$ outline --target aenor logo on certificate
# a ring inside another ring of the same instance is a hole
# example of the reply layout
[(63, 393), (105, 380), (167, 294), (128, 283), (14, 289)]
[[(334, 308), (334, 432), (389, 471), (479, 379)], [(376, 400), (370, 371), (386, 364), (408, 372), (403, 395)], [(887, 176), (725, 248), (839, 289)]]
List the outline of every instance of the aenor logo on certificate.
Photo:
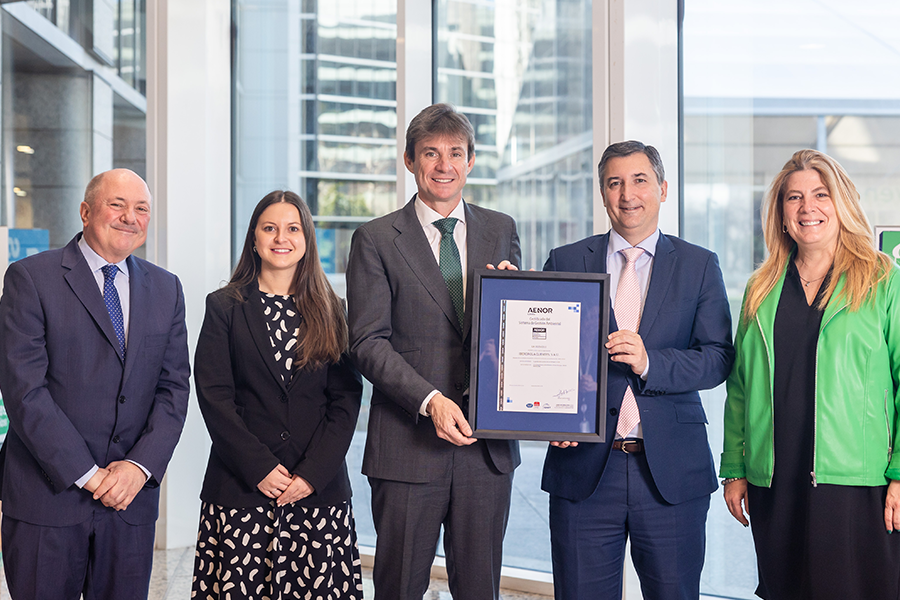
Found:
[(500, 309), (498, 410), (502, 412), (536, 412), (574, 414), (578, 412), (579, 358), (581, 319), (581, 302), (541, 301), (502, 299)]

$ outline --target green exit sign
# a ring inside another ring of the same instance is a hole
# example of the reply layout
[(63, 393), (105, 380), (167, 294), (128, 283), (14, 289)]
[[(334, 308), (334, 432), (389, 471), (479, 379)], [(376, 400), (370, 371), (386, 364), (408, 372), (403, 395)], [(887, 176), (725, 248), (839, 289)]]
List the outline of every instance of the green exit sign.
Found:
[(895, 262), (900, 268), (900, 227), (876, 227), (876, 236), (878, 245), (880, 250), (893, 257)]

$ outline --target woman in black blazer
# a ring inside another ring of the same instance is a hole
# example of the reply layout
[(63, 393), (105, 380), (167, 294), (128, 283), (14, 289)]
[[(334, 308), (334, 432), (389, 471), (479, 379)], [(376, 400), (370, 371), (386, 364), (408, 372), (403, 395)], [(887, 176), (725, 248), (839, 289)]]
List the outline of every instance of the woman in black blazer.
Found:
[(362, 597), (360, 565), (350, 501), (351, 491), (345, 460), (359, 412), (362, 387), (359, 375), (346, 358), (347, 330), (343, 305), (332, 289), (320, 265), (311, 212), (295, 193), (276, 191), (263, 198), (253, 212), (240, 259), (228, 286), (209, 294), (195, 357), (195, 378), (199, 404), (213, 443), (201, 493), (202, 506), (195, 562), (192, 598), (221, 598), (228, 589), (232, 598), (314, 597), (358, 599)]

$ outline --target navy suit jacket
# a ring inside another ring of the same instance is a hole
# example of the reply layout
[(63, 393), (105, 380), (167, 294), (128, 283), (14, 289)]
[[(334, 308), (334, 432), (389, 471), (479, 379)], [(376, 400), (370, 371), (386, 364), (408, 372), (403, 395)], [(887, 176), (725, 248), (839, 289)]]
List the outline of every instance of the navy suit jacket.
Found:
[[(467, 294), (464, 322), (461, 327), (445, 282), (416, 213), (413, 199), (399, 210), (360, 226), (353, 235), (347, 272), (351, 356), (362, 374), (374, 384), (362, 472), (371, 477), (411, 483), (430, 482), (446, 476), (452, 467), (454, 445), (438, 437), (431, 419), (420, 418), (419, 407), (434, 388), (462, 406), (470, 354), (472, 296)], [(520, 250), (514, 219), (504, 214), (466, 204), (468, 291), (474, 290), (474, 268), (507, 260), (518, 266)], [(491, 460), (498, 471), (509, 474), (520, 462), (518, 442), (506, 440), (483, 440)]]
[(187, 407), (189, 368), (182, 287), (175, 275), (136, 257), (128, 257), (130, 289), (130, 319), (126, 360), (122, 362), (116, 336), (100, 290), (77, 244), (80, 233), (65, 248), (44, 252), (12, 263), (7, 270), (0, 306), (0, 388), (11, 423), (0, 461), (3, 513), (15, 519), (43, 526), (67, 526), (85, 521), (97, 510), (110, 510), (73, 484), (95, 464), (103, 468), (112, 461), (131, 459), (148, 469), (152, 476), (127, 509), (116, 514), (130, 524), (151, 524), (158, 515), (158, 487), (182, 430)]
[[(608, 369), (606, 443), (582, 443), (573, 448), (549, 448), (544, 467), (542, 488), (552, 494), (574, 501), (587, 499), (600, 483), (615, 435), (618, 413), (627, 385), (631, 385), (640, 411), (646, 458), (656, 486), (666, 502), (676, 504), (710, 493), (718, 487), (706, 432), (707, 419), (697, 390), (713, 388), (723, 382), (729, 373), (734, 359), (730, 313), (722, 276), (715, 253), (677, 238), (660, 234), (639, 329), (649, 360), (648, 378), (645, 382), (626, 365), (609, 360)], [(552, 250), (544, 267), (545, 271), (592, 272), (605, 273), (609, 233)], [(615, 314), (610, 314), (610, 331), (616, 331)]]

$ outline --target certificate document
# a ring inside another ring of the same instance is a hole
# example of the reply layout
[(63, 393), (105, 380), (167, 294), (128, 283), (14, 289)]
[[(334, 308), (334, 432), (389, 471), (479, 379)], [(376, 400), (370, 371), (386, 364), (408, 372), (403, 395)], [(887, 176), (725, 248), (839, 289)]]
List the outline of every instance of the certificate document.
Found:
[(575, 414), (578, 410), (578, 398), (581, 310), (581, 302), (541, 301), (502, 299), (500, 308), (498, 410), (504, 412), (537, 412)]

